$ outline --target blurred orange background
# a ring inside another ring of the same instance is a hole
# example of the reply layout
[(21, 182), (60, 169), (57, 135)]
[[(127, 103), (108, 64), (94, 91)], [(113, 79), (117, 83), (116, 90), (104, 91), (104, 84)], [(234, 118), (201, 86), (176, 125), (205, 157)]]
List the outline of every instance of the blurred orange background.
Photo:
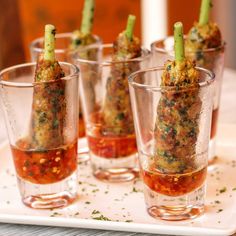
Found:
[[(29, 50), (28, 46), (32, 40), (43, 35), (44, 29), (44, 25), (50, 23), (55, 25), (57, 29), (57, 33), (69, 32), (80, 28), (81, 17), (84, 0), (66, 0), (68, 1), (60, 0), (55, 1), (43, 0), (18, 0), (19, 2), (20, 19), (22, 24), (23, 42), (27, 60), (29, 60)], [(131, 13), (137, 16), (137, 26), (135, 30), (136, 35), (140, 37), (141, 33), (140, 24), (140, 0), (134, 0), (112, 1), (106, 0), (97, 0), (95, 8), (95, 16), (93, 33), (98, 35), (102, 38), (104, 42), (112, 42), (116, 38), (117, 34), (125, 29), (127, 16)]]
[[(48, 23), (55, 24), (58, 33), (70, 32), (81, 27), (80, 25), (84, 0), (10, 0), (0, 0), (0, 9), (2, 9), (0, 16), (0, 69), (30, 60), (29, 51), (29, 45), (32, 40), (43, 35), (44, 25)], [(94, 27), (94, 33), (100, 36), (105, 43), (114, 41), (116, 37), (125, 27), (128, 14), (135, 14), (137, 18), (135, 30), (135, 34), (141, 38), (141, 4), (150, 0), (121, 0), (117, 1), (105, 0), (96, 0)], [(198, 20), (199, 11), (201, 0), (166, 0), (167, 6), (167, 34), (171, 35), (174, 22), (179, 21), (184, 21), (184, 32), (187, 33), (194, 21)], [(214, 5), (212, 15), (220, 15), (217, 20), (228, 44), (232, 49), (228, 51), (230, 53), (226, 57), (226, 64), (236, 68), (233, 52), (234, 44), (233, 38), (228, 21), (232, 22), (232, 14), (228, 14), (232, 7), (231, 7), (233, 0), (228, 0), (231, 4), (227, 3), (227, 9), (221, 7), (221, 0), (213, 0)], [(227, 17), (231, 19), (223, 20)], [(226, 38), (230, 36), (230, 41)], [(158, 1), (166, 1), (164, 0), (155, 0)]]

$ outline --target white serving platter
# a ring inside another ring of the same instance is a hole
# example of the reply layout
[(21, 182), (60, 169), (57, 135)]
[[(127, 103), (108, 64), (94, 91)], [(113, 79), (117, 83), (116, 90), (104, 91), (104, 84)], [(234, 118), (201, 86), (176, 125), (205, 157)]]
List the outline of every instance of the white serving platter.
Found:
[[(207, 181), (208, 185), (205, 214), (193, 220), (174, 222), (170, 222), (154, 219), (147, 214), (145, 207), (142, 191), (142, 184), (140, 180), (134, 182), (119, 184), (110, 184), (101, 182), (95, 179), (91, 174), (89, 163), (84, 163), (79, 165), (79, 197), (78, 201), (66, 208), (54, 210), (35, 210), (28, 208), (21, 203), (20, 196), (16, 185), (15, 174), (9, 145), (5, 143), (0, 146), (0, 222), (26, 224), (72, 227), (137, 232), (161, 234), (215, 236), (222, 235), (231, 235), (236, 232), (236, 125), (220, 125), (218, 131), (218, 140), (217, 153), (219, 157), (214, 165), (209, 170)], [(85, 140), (82, 140), (80, 147), (85, 148)]]

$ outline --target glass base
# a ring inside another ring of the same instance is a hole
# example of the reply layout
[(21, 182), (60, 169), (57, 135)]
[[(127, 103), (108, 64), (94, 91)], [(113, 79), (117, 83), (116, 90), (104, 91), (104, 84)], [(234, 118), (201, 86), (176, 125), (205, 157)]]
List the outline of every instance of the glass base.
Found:
[(88, 162), (90, 159), (89, 153), (78, 153), (78, 158), (77, 156), (78, 160), (78, 163), (81, 163)]
[(79, 163), (88, 162), (90, 160), (89, 151), (82, 151), (84, 152), (80, 151), (79, 150), (77, 157)]
[(17, 177), (17, 180), (23, 203), (27, 206), (31, 208), (40, 209), (48, 209), (59, 208), (67, 206), (72, 203), (77, 199), (78, 195), (77, 190), (78, 190), (77, 177), (77, 172), (74, 172), (71, 176), (59, 182), (51, 184), (44, 184), (46, 185), (39, 184), (35, 184), (28, 182), (21, 178)]
[(216, 139), (215, 137), (211, 139), (210, 140), (209, 145), (208, 160), (208, 165), (210, 165), (214, 164), (216, 157)]
[(80, 148), (80, 145), (83, 146), (87, 145), (86, 141), (82, 140), (79, 140), (78, 145), (78, 153), (77, 158), (79, 163), (81, 163), (86, 162), (90, 160), (89, 151), (88, 147), (86, 147)]
[(145, 185), (144, 186), (144, 193), (148, 214), (155, 218), (159, 218), (163, 220), (174, 221), (192, 219), (200, 215), (204, 212), (205, 187), (205, 183), (203, 186), (194, 191), (182, 196), (174, 197), (163, 195), (159, 193), (155, 192)]
[(126, 157), (116, 158), (104, 158), (97, 156), (90, 152), (93, 174), (96, 178), (103, 181), (114, 182), (124, 182), (131, 181), (138, 177), (139, 175), (139, 171), (137, 167), (137, 155), (136, 153), (132, 155)]

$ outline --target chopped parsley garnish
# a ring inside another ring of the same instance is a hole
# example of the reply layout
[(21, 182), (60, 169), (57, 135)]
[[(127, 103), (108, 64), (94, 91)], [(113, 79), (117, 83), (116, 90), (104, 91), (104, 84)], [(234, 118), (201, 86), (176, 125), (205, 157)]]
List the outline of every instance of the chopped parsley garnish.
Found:
[(95, 193), (99, 191), (99, 189), (96, 189), (92, 190), (92, 193)]
[(124, 221), (128, 223), (133, 222), (132, 220), (125, 220), (127, 221)]
[(93, 210), (92, 214), (100, 214), (100, 211), (96, 210)]
[(138, 193), (139, 192), (143, 192), (135, 187), (133, 187), (132, 192)]
[(97, 220), (107, 221), (111, 221), (112, 220), (102, 214), (101, 212), (97, 210), (93, 210), (92, 214), (91, 218), (92, 216), (92, 219)]
[(224, 187), (220, 189), (219, 192), (222, 193), (226, 192), (228, 190), (226, 189), (228, 188)]
[(97, 220), (107, 221), (111, 221), (111, 219), (110, 219), (105, 216), (101, 214), (100, 216), (96, 217), (92, 217), (92, 219)]

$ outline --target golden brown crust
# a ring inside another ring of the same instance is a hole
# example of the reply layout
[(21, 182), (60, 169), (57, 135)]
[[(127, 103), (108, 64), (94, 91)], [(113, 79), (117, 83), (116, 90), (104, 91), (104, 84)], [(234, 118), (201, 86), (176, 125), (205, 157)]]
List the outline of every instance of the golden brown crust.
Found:
[(191, 85), (195, 84), (199, 82), (199, 76), (198, 72), (195, 68), (195, 62), (185, 59), (183, 62), (167, 61), (164, 66), (165, 68), (162, 75), (162, 86), (184, 86)]
[(195, 22), (193, 27), (190, 30), (187, 36), (186, 43), (185, 41), (185, 46), (186, 52), (194, 52), (198, 50), (221, 47), (222, 41), (221, 33), (216, 23), (211, 22), (205, 25), (201, 25), (197, 22)]
[(130, 40), (128, 39), (124, 32), (122, 33), (120, 33), (113, 45), (114, 49), (114, 55), (113, 57), (114, 61), (119, 61), (132, 59), (141, 56), (141, 47), (140, 40), (136, 37), (134, 35), (132, 40)]
[(50, 81), (57, 80), (65, 76), (58, 62), (56, 61), (52, 62), (48, 60), (43, 60), (41, 57), (38, 61), (35, 74), (35, 82), (45, 82)]
[[(106, 97), (103, 109), (103, 118), (105, 123), (107, 127), (110, 127), (113, 133), (118, 135), (123, 134), (130, 134), (134, 133), (134, 129), (130, 98), (129, 94), (128, 81), (128, 76), (139, 69), (139, 62), (135, 61), (126, 63), (121, 61), (125, 61), (136, 58), (141, 56), (141, 49), (140, 40), (134, 36), (132, 40), (129, 40), (123, 31), (117, 38), (113, 45), (114, 53), (112, 59), (114, 63), (111, 67), (111, 74), (107, 81), (106, 88)], [(115, 63), (120, 61), (122, 63)]]
[(195, 67), (195, 63), (186, 59), (182, 62), (168, 61), (165, 65), (164, 71), (162, 75), (162, 86), (169, 86), (171, 90), (163, 88), (161, 97), (158, 104), (157, 111), (157, 118), (155, 126), (156, 154), (155, 152), (154, 161), (155, 165), (160, 172), (167, 173), (185, 173), (195, 169), (194, 154), (195, 156), (195, 147), (199, 131), (199, 116), (201, 108), (201, 101), (199, 97), (199, 74)]
[(69, 48), (72, 50), (78, 49), (81, 46), (87, 46), (92, 44), (96, 42), (96, 37), (95, 39), (94, 35), (90, 34), (85, 34), (78, 30), (75, 30), (72, 34), (72, 41)]
[(37, 65), (35, 76), (35, 82), (39, 82), (34, 85), (33, 99), (32, 110), (31, 135), (32, 138), (31, 143), (31, 148), (38, 149), (45, 149), (54, 148), (64, 144), (63, 137), (64, 121), (66, 113), (65, 88), (65, 81), (59, 79), (65, 76), (64, 72), (57, 61), (51, 62), (40, 58)]

